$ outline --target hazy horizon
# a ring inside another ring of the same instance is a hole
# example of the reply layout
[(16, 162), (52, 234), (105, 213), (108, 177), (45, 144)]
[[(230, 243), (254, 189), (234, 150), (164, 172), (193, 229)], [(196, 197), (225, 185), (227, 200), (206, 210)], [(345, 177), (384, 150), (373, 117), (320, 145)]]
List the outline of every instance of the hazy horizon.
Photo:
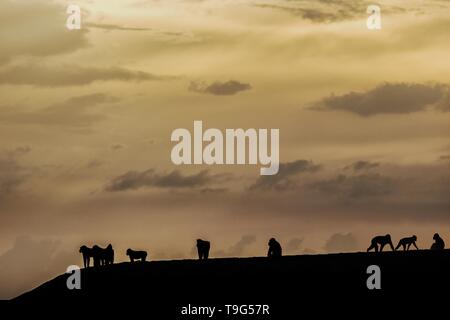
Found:
[[(277, 237), (287, 254), (365, 251), (373, 235), (390, 233), (395, 243), (404, 236), (417, 235), (419, 248), (429, 248), (435, 231), (450, 242), (450, 88), (449, 83), (450, 5), (449, 1), (378, 1), (382, 15), (382, 29), (368, 31), (366, 9), (370, 2), (333, 0), (298, 1), (286, 0), (225, 1), (213, 0), (125, 0), (121, 1), (5, 0), (0, 3), (0, 140), (0, 299), (10, 298), (63, 272), (69, 264), (82, 264), (79, 246), (113, 243), (118, 261), (126, 261), (126, 248), (148, 250), (150, 260), (191, 258), (196, 238), (210, 239), (212, 256), (265, 256), (268, 238)], [(192, 130), (194, 120), (202, 120), (205, 128), (276, 128), (280, 130), (280, 171), (274, 176), (259, 176), (259, 165), (203, 165), (175, 166), (171, 161), (171, 132), (179, 127)], [(81, 30), (66, 29), (67, 5), (77, 4), (82, 8)]]

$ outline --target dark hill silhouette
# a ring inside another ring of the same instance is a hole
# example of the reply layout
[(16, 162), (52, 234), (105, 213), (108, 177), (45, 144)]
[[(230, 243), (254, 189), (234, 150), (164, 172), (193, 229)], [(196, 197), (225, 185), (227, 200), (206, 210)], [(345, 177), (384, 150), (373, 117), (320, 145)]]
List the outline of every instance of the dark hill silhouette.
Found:
[[(145, 306), (145, 315), (164, 314), (166, 319), (192, 319), (178, 316), (183, 305), (258, 304), (270, 304), (272, 319), (278, 319), (283, 315), (296, 315), (300, 310), (310, 310), (317, 314), (355, 311), (356, 306), (369, 308), (371, 313), (378, 310), (406, 309), (405, 303), (425, 306), (435, 301), (443, 301), (450, 287), (450, 251), (413, 250), (404, 252), (355, 253), (291, 256), (284, 256), (277, 259), (269, 259), (265, 257), (212, 259), (203, 261), (191, 260), (158, 261), (134, 263), (125, 262), (98, 268), (82, 269), (82, 289), (69, 291), (66, 287), (67, 275), (61, 275), (35, 289), (12, 300), (11, 306), (56, 304), (60, 306), (84, 306), (98, 307), (107, 302), (125, 310), (131, 306)], [(381, 267), (381, 290), (367, 290), (367, 266), (375, 264)], [(213, 319), (223, 319), (220, 315)], [(144, 311), (132, 309), (137, 313)]]

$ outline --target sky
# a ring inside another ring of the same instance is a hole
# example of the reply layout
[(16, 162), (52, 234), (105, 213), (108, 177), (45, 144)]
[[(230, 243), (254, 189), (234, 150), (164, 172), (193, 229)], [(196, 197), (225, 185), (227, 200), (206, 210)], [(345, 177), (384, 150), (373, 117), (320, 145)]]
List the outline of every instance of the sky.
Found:
[[(381, 30), (367, 30), (367, 1), (321, 0), (310, 1), (294, 0), (74, 0), (2, 0), (0, 10), (0, 299), (11, 298), (65, 272), (68, 265), (83, 263), (77, 248), (84, 244), (114, 245), (117, 261), (126, 261), (125, 249), (148, 250), (150, 260), (194, 258), (195, 238), (211, 240), (211, 257), (265, 256), (268, 238), (278, 238), (286, 254), (307, 254), (366, 250), (373, 235), (391, 233), (394, 243), (404, 236), (417, 235), (419, 248), (429, 248), (435, 231), (450, 240), (450, 59), (450, 1), (377, 1), (381, 9)], [(202, 120), (205, 128), (276, 128), (280, 130), (280, 171), (274, 176), (259, 176), (259, 165), (174, 165), (169, 157), (174, 144), (169, 137), (176, 128), (193, 129), (194, 120)], [(81, 29), (67, 30), (67, 5), (76, 3), (81, 9)]]

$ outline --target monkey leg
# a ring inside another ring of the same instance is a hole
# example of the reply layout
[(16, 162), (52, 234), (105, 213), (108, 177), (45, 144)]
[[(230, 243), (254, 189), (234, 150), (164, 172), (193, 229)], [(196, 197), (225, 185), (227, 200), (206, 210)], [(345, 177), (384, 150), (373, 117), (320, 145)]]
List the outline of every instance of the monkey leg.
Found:
[[(377, 251), (377, 244), (373, 242), (372, 242), (368, 249), (367, 248), (367, 252), (372, 251), (370, 250), (375, 249), (376, 253)], [(271, 251), (269, 249), (269, 253), (268, 256), (270, 256)]]
[(390, 247), (392, 251), (396, 251), (394, 249), (393, 243), (392, 245), (392, 242), (389, 242)]

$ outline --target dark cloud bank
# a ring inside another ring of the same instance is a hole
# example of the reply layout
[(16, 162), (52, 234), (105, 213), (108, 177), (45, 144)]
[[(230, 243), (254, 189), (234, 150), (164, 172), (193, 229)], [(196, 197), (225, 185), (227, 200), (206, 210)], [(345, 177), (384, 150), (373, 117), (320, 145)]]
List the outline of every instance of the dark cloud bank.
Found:
[(4, 152), (0, 153), (0, 200), (5, 196), (14, 192), (21, 184), (25, 182), (32, 172), (32, 168), (27, 168), (23, 166), (19, 163), (22, 156), (30, 152), (32, 149), (26, 146), (24, 147), (18, 147), (13, 150), (8, 150)]
[[(144, 171), (130, 171), (111, 179), (105, 188), (106, 193), (149, 188), (164, 190), (177, 189), (177, 193), (158, 193), (157, 197), (148, 198), (149, 202), (164, 203), (169, 199), (173, 205), (189, 203), (203, 210), (211, 206), (216, 209), (223, 208), (233, 216), (246, 217), (270, 215), (308, 217), (320, 220), (339, 217), (342, 221), (348, 219), (354, 221), (372, 219), (380, 221), (403, 220), (448, 220), (450, 205), (448, 197), (450, 193), (450, 183), (449, 166), (447, 161), (437, 161), (433, 164), (409, 165), (382, 164), (368, 160), (355, 161), (344, 167), (328, 168), (309, 160), (302, 159), (281, 164), (279, 174), (272, 176), (261, 176), (242, 184), (242, 177), (220, 174), (213, 174), (205, 170), (191, 174), (184, 174), (179, 171), (161, 172), (151, 169)], [(207, 191), (208, 197), (203, 196)]]
[(172, 171), (168, 173), (158, 173), (153, 169), (149, 169), (144, 171), (129, 171), (112, 179), (109, 184), (105, 188), (105, 190), (114, 192), (137, 189), (145, 187), (174, 188), (187, 188), (204, 186), (209, 183), (213, 183), (221, 180), (225, 176), (221, 175), (211, 175), (208, 170), (203, 170), (198, 173), (190, 175), (184, 175), (177, 170)]
[(54, 87), (87, 85), (97, 81), (154, 81), (171, 80), (177, 78), (171, 76), (157, 75), (141, 71), (134, 71), (119, 67), (100, 68), (98, 67), (83, 67), (75, 65), (63, 65), (51, 66), (43, 65), (30, 64), (26, 65), (19, 65), (6, 67), (0, 70), (0, 84), (19, 85), (30, 85), (42, 87)]
[(260, 176), (254, 184), (250, 186), (250, 190), (287, 190), (296, 186), (296, 180), (294, 179), (298, 174), (310, 172), (314, 172), (318, 171), (322, 166), (315, 164), (311, 161), (301, 159), (291, 162), (281, 163), (279, 167), (279, 171), (276, 175), (268, 176)]
[(98, 121), (105, 119), (107, 117), (94, 109), (94, 107), (118, 102), (121, 99), (102, 93), (93, 93), (93, 94), (71, 97), (62, 102), (53, 104), (40, 110), (26, 111), (22, 108), (14, 107), (3, 107), (0, 111), (0, 123), (28, 124), (39, 125), (55, 125), (73, 127), (84, 127), (89, 126)]
[(246, 83), (242, 83), (238, 81), (232, 80), (224, 82), (214, 82), (210, 84), (206, 84), (201, 82), (191, 82), (188, 89), (193, 92), (222, 96), (227, 95), (233, 95), (238, 93), (242, 91), (249, 90), (252, 88), (250, 84)]
[(425, 84), (403, 83), (385, 83), (373, 89), (363, 92), (352, 92), (338, 96), (334, 95), (329, 96), (313, 104), (310, 109), (324, 111), (344, 111), (367, 117), (379, 114), (406, 114), (415, 112), (424, 111), (429, 107), (443, 112), (450, 111), (450, 95), (449, 86), (442, 84)]
[(328, 23), (354, 19), (359, 17), (366, 16), (366, 10), (369, 3), (364, 1), (350, 1), (332, 0), (306, 1), (292, 1), (288, 0), (277, 4), (266, 3), (260, 4), (255, 4), (254, 6), (259, 8), (276, 10), (288, 13), (314, 23)]
[(354, 171), (363, 171), (368, 170), (379, 167), (380, 164), (376, 162), (373, 162), (360, 160), (355, 162), (350, 165), (345, 167), (344, 170), (350, 169)]

